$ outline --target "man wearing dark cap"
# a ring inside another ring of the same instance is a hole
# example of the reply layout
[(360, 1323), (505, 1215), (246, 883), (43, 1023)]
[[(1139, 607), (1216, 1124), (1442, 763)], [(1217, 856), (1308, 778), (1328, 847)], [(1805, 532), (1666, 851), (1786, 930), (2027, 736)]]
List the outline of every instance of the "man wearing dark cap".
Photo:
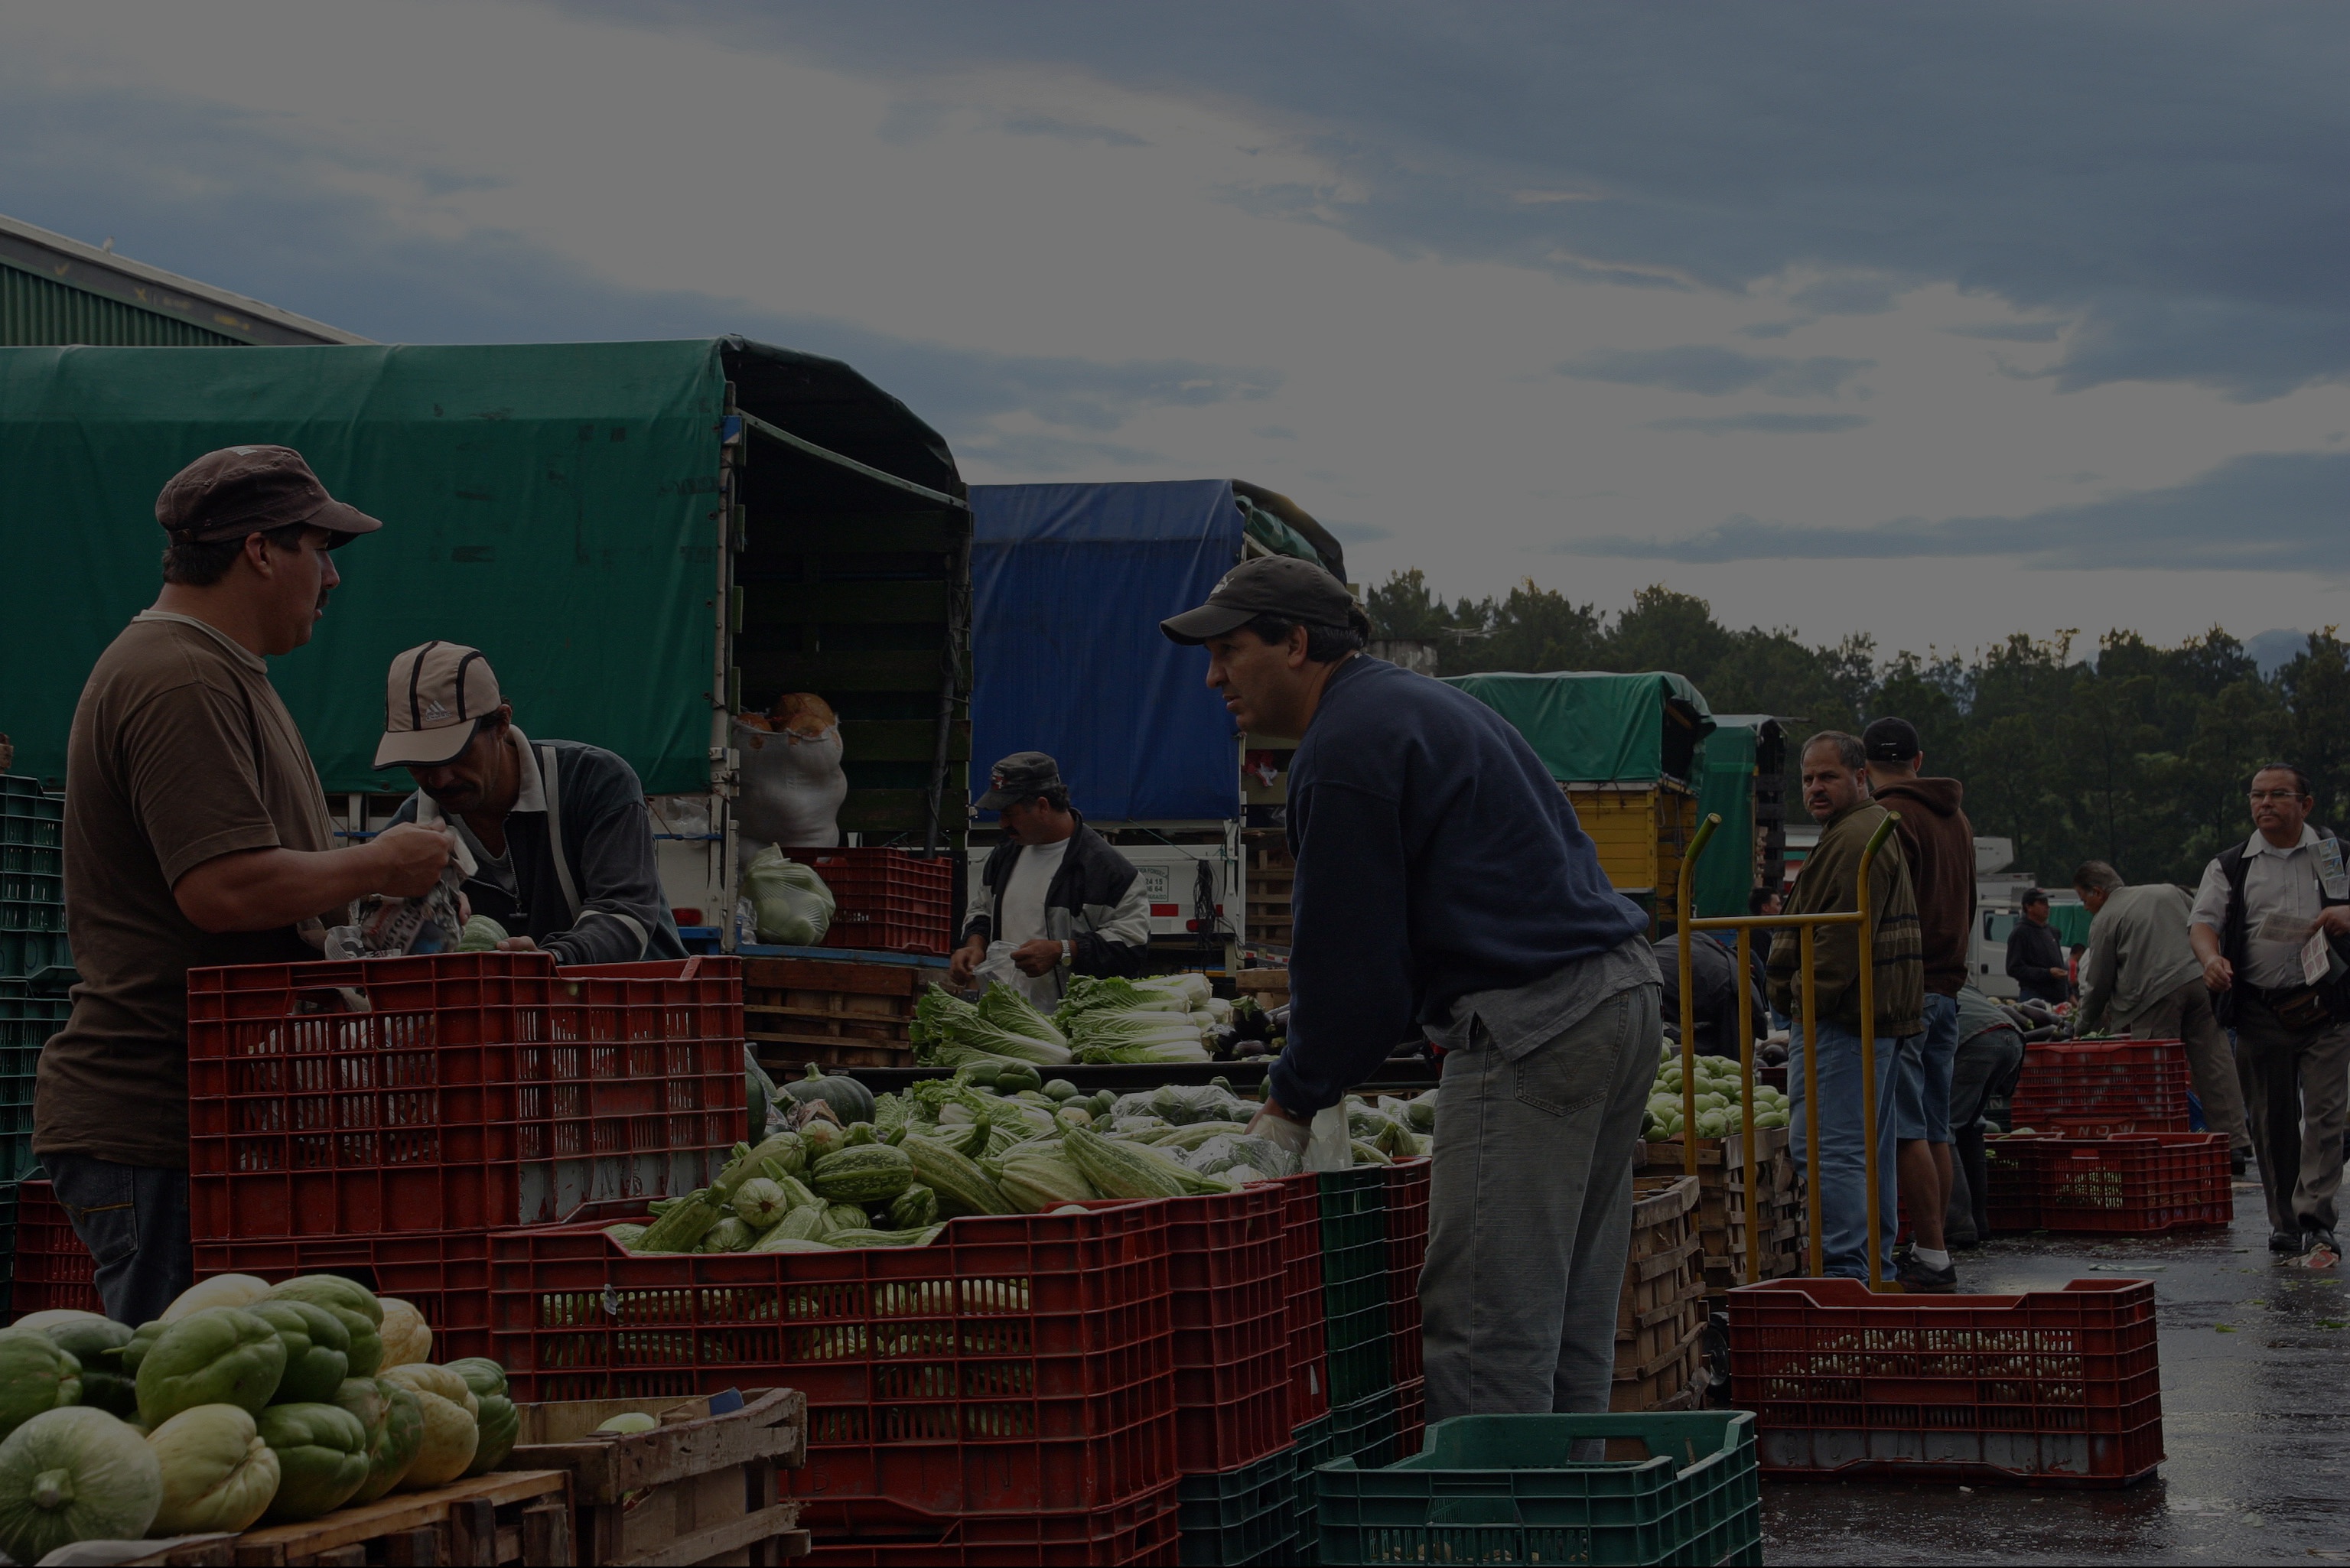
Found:
[(962, 944), (951, 959), (951, 979), (967, 988), (993, 942), (1004, 942), (1028, 999), (1047, 1011), (1059, 1003), (1071, 976), (1137, 975), (1149, 945), (1149, 904), (1138, 870), (1074, 810), (1055, 759), (1040, 752), (1022, 752), (1005, 757), (991, 770), (989, 789), (974, 803), (979, 809), (997, 811), (1003, 837), (971, 886)]
[(338, 850), (320, 784), (296, 726), (269, 681), (265, 659), (307, 644), (338, 577), (329, 552), (381, 524), (330, 496), (297, 452), (277, 446), (242, 446), (207, 453), (177, 474), (158, 495), (157, 515), (167, 535), (161, 594), (100, 655), (80, 695), (69, 737), (64, 846), (68, 933), (79, 977), (69, 1022), (41, 1053), (33, 1142), (81, 1240), (96, 1260), (96, 1286), (109, 1316), (132, 1324), (152, 1319), (192, 1282), (187, 1195), (186, 975), (190, 968), (315, 960), (325, 931), (362, 895), (421, 896), (435, 884), (452, 852), (445, 832), (411, 826)]
[(2021, 996), (2054, 1006), (2067, 1002), (2070, 992), (2070, 967), (2060, 938), (2050, 924), (2050, 898), (2044, 890), (2036, 887), (2026, 890), (2021, 904), (2022, 918), (2012, 929), (2006, 946), (2006, 972), (2016, 981)]
[(1906, 720), (1884, 717), (1868, 724), (1862, 736), (1871, 794), (1877, 803), (1898, 815), (1897, 835), (1908, 865), (1918, 916), (1924, 980), (1923, 1032), (1902, 1039), (1897, 1085), (1898, 1184), (1912, 1216), (1914, 1245), (1898, 1280), (1911, 1293), (1947, 1293), (1956, 1291), (1956, 1274), (1945, 1244), (1943, 1222), (1953, 1184), (1952, 1075), (1958, 1044), (1958, 993), (1968, 981), (1968, 955), (1977, 900), (1972, 827), (1962, 809), (1963, 786), (1955, 779), (1919, 776), (1923, 751), (1916, 728)]
[(531, 741), (518, 729), (485, 655), (465, 645), (434, 640), (395, 655), (387, 678), (386, 728), (374, 761), (377, 770), (405, 767), (419, 785), (392, 820), (448, 825), (466, 846), (477, 868), (463, 888), (473, 912), (494, 919), (508, 931), (504, 950), (546, 950), (564, 966), (685, 957), (660, 879), (641, 781), (624, 759), (603, 748), (570, 741)]
[(1345, 586), (1313, 563), (1276, 556), (1235, 566), (1200, 607), (1161, 623), (1167, 637), (1209, 649), (1208, 680), (1244, 731), (1300, 738), (1288, 786), (1287, 834), (1295, 857), (1290, 1027), (1256, 1130), (1301, 1147), (1306, 1123), (1379, 1069), (1394, 1046), (1423, 1033), (1446, 1048), (1421, 1293), (1428, 1416), (1606, 1411), (1631, 1209), (1631, 1158), (1660, 1046), (1659, 978), (1641, 909), (1611, 889), (1564, 793), (1523, 739), (1493, 711), (1461, 691), (1362, 653), (1367, 624)]

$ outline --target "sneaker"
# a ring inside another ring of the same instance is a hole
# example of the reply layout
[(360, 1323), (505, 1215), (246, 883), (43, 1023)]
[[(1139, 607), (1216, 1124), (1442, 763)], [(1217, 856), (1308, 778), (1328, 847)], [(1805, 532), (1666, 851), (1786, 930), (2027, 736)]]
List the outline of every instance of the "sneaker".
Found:
[(2301, 1235), (2303, 1245), (2302, 1250), (2305, 1254), (2321, 1247), (2334, 1253), (2337, 1259), (2342, 1255), (2342, 1248), (2332, 1230), (2314, 1227), (2304, 1227)]
[(2230, 1153), (2230, 1163), (2231, 1174), (2235, 1176), (2243, 1176), (2248, 1173), (2249, 1162), (2247, 1154), (2240, 1149)]
[(1938, 1270), (1928, 1268), (1913, 1257), (1905, 1262), (1896, 1278), (1906, 1293), (1957, 1293), (1957, 1274), (1954, 1263)]
[(2305, 1249), (2302, 1234), (2296, 1231), (2272, 1231), (2268, 1245), (2272, 1253), (2288, 1256), (2299, 1256)]

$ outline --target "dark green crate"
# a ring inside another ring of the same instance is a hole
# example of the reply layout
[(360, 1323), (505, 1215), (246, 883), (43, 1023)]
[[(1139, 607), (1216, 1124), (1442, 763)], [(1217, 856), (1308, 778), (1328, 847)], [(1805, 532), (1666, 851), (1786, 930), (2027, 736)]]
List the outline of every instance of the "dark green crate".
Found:
[[(1394, 1389), (1390, 1386), (1367, 1397), (1344, 1405), (1335, 1403), (1328, 1417), (1331, 1422), (1330, 1458), (1325, 1464), (1346, 1458), (1364, 1469), (1386, 1465), (1393, 1459), (1398, 1427), (1398, 1407)], [(1316, 1504), (1319, 1508), (1319, 1477), (1324, 1467), (1316, 1466)]]
[(1385, 1167), (1367, 1166), (1320, 1173), (1318, 1185), (1321, 1232), (1326, 1275), (1331, 1254), (1385, 1239)]
[[(54, 933), (62, 933), (65, 929), (64, 903), (7, 898), (0, 898), (0, 931)], [(15, 878), (14, 881), (24, 881), (27, 878)]]
[(1179, 1560), (1183, 1563), (1229, 1568), (1259, 1561), (1292, 1539), (1295, 1532), (1297, 1461), (1294, 1447), (1231, 1471), (1180, 1476), (1178, 1484)]
[[(1759, 1564), (1762, 1561), (1756, 1449), (1752, 1412), (1721, 1411), (1608, 1415), (1517, 1415), (1461, 1417), (1432, 1425), (1424, 1451), (1382, 1468), (1336, 1459), (1316, 1469), (1316, 1520), (1321, 1563), (1533, 1563), (1613, 1564), (1698, 1563)], [(1650, 1458), (1575, 1463), (1571, 1446), (1583, 1439), (1638, 1439)]]
[(64, 931), (36, 931), (0, 929), (0, 977), (31, 978), (47, 970), (69, 968), (73, 962)]
[(1323, 1257), (1323, 1275), (1326, 1287), (1376, 1276), (1384, 1276), (1388, 1267), (1388, 1244), (1383, 1234), (1340, 1248), (1325, 1247)]
[(1314, 1502), (1314, 1482), (1315, 1467), (1336, 1456), (1336, 1430), (1334, 1414), (1327, 1412), (1294, 1429), (1294, 1452), (1296, 1468), (1295, 1502), (1293, 1560), (1312, 1563), (1316, 1538)]
[(33, 1069), (30, 1063), (16, 1064), (14, 1053), (26, 1049), (36, 1053), (51, 1035), (62, 1029), (71, 1015), (72, 1003), (67, 995), (36, 992), (25, 979), (0, 978), (0, 1080), (20, 1073), (29, 1075)]
[(27, 1178), (38, 1163), (30, 1147), (35, 1107), (28, 1102), (24, 1104), (0, 1106), (0, 1180), (12, 1184)]
[(62, 907), (64, 900), (62, 874), (19, 869), (0, 868), (0, 902), (52, 905)]
[(0, 843), (0, 873), (31, 873), (62, 877), (62, 847), (13, 843)]

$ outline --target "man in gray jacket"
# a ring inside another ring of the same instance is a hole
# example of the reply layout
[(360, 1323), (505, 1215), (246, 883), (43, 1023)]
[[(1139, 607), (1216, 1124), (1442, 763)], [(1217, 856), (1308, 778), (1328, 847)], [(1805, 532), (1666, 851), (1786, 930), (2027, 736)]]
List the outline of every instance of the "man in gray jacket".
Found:
[(2243, 1173), (2251, 1147), (2238, 1069), (2187, 934), (2193, 903), (2185, 889), (2169, 884), (2128, 886), (2112, 866), (2090, 860), (2074, 871), (2074, 885), (2093, 918), (2088, 955), (2083, 966), (2075, 1033), (2092, 1033), (2110, 1012), (2116, 1032), (2137, 1039), (2181, 1040), (2209, 1129), (2229, 1135), (2234, 1170)]
[(373, 764), (380, 770), (404, 765), (420, 786), (395, 814), (395, 822), (448, 822), (469, 848), (478, 868), (463, 888), (473, 913), (494, 919), (510, 932), (504, 950), (548, 951), (565, 966), (685, 957), (658, 873), (649, 816), (639, 780), (624, 759), (599, 747), (567, 741), (531, 742), (516, 727), (484, 655), (464, 645), (432, 641), (395, 657), (388, 681), (386, 730)]

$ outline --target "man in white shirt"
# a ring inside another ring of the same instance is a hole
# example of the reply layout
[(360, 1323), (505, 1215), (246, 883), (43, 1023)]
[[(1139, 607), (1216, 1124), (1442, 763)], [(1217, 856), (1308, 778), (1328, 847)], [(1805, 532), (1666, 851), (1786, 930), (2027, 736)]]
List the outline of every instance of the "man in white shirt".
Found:
[(2336, 1197), (2343, 1175), (2345, 1111), (2350, 1108), (2350, 972), (2334, 947), (2350, 930), (2350, 872), (2339, 840), (2309, 826), (2312, 794), (2305, 774), (2288, 763), (2260, 768), (2251, 780), (2250, 799), (2256, 833), (2212, 859), (2203, 876), (2190, 916), (2189, 936), (2222, 1021), (2232, 1023), (2272, 1231), (2270, 1251), (2299, 1257), (2322, 1247), (2337, 1258)]
[(1137, 869), (1075, 812), (1054, 758), (1029, 751), (1006, 757), (991, 771), (991, 788), (975, 803), (979, 809), (998, 811), (1003, 837), (972, 883), (961, 945), (952, 956), (950, 977), (958, 987), (970, 986), (993, 941), (1004, 941), (1028, 1001), (1048, 1010), (1059, 1002), (1070, 976), (1139, 974), (1149, 941), (1149, 908)]

